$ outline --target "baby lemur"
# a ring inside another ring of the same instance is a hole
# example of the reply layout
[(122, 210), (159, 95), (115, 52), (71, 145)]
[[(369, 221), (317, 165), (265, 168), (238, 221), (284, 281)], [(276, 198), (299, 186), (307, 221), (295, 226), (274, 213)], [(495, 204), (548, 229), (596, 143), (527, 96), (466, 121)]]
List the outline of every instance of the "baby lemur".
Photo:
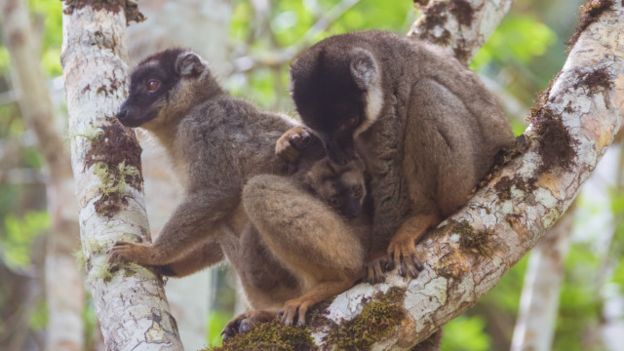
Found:
[(422, 266), (416, 256), (416, 243), (427, 230), (456, 211), (466, 203), (471, 193), (492, 166), (495, 156), (501, 149), (511, 146), (514, 140), (510, 127), (500, 107), (474, 74), (447, 53), (425, 42), (404, 38), (392, 33), (376, 31), (338, 35), (328, 38), (301, 53), (291, 65), (292, 96), (304, 123), (322, 139), (330, 158), (338, 163), (349, 162), (357, 152), (363, 159), (370, 178), (370, 192), (373, 204), (372, 262), (368, 277), (374, 282), (385, 257), (399, 266), (400, 274), (415, 277)]
[[(280, 115), (260, 111), (247, 102), (232, 97), (221, 88), (199, 56), (189, 50), (171, 49), (149, 56), (132, 71), (128, 98), (121, 107), (117, 117), (125, 126), (146, 128), (163, 144), (185, 189), (184, 198), (153, 243), (117, 242), (109, 251), (109, 263), (130, 262), (153, 267), (172, 277), (186, 275), (219, 261), (225, 255), (237, 270), (253, 309), (272, 311), (282, 310), (285, 323), (304, 323), (306, 308), (327, 296), (348, 288), (361, 274), (365, 252), (365, 245), (346, 219), (305, 188), (302, 181), (286, 176), (287, 162), (274, 153), (275, 140), (295, 124)], [(333, 169), (335, 175), (347, 173), (350, 165), (342, 170)], [(322, 193), (319, 186), (309, 182), (318, 195)], [(254, 315), (246, 315), (237, 320), (253, 319)]]

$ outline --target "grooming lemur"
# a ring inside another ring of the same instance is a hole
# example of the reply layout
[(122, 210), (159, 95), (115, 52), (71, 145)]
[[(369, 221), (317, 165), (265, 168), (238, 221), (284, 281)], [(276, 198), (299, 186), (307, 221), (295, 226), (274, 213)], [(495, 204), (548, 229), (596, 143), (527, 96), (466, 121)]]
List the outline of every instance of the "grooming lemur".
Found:
[[(131, 262), (154, 267), (164, 274), (175, 276), (185, 275), (220, 261), (224, 252), (237, 271), (253, 308), (273, 312), (283, 310), (283, 321), (289, 324), (304, 322), (307, 308), (333, 291), (337, 293), (349, 287), (362, 273), (366, 246), (346, 219), (309, 192), (297, 179), (271, 174), (284, 174), (288, 163), (274, 153), (274, 145), (279, 136), (295, 124), (278, 115), (259, 111), (250, 104), (232, 97), (222, 90), (202, 59), (193, 52), (172, 48), (143, 60), (132, 72), (128, 98), (121, 107), (117, 117), (125, 126), (146, 128), (164, 145), (185, 190), (184, 198), (153, 243), (117, 242), (109, 251), (109, 263)], [(336, 182), (344, 182), (343, 176), (359, 166), (354, 162), (339, 170), (333, 169)], [(241, 321), (251, 321), (260, 314), (250, 313), (238, 318), (228, 331), (235, 332)]]
[(514, 139), (510, 127), (500, 107), (474, 74), (447, 53), (425, 42), (404, 38), (392, 33), (377, 31), (336, 35), (323, 40), (300, 54), (291, 65), (292, 96), (304, 123), (322, 139), (329, 156), (334, 162), (343, 163), (353, 159), (356, 152), (363, 158), (370, 178), (369, 189), (373, 204), (372, 262), (369, 266), (369, 280), (376, 281), (384, 278), (377, 276), (385, 257), (395, 263), (402, 275), (417, 276), (421, 266), (416, 254), (416, 243), (425, 232), (465, 204), (473, 190), (490, 169), (498, 151), (513, 144)]
[[(288, 268), (296, 273), (302, 295), (285, 303), (281, 320), (287, 324), (304, 325), (307, 311), (310, 307), (349, 288), (358, 280), (364, 277), (364, 264), (370, 236), (370, 214), (366, 210), (366, 192), (363, 162), (355, 159), (343, 165), (337, 165), (326, 157), (318, 158), (319, 153), (311, 152), (309, 147), (298, 145), (297, 149), (304, 152), (297, 160), (299, 167), (293, 176), (260, 175), (250, 179), (243, 189), (243, 205), (251, 222), (271, 251)], [(325, 156), (319, 139), (314, 138), (320, 152)], [(343, 271), (336, 271), (336, 266), (343, 267)], [(288, 132), (280, 140), (290, 137)], [(344, 250), (354, 250), (345, 254)], [(307, 142), (305, 137), (300, 142)]]

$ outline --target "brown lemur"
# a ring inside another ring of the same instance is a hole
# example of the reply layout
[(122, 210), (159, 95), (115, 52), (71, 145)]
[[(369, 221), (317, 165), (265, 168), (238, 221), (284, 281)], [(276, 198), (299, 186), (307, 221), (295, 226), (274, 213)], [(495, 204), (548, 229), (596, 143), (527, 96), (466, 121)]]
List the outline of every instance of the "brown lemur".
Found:
[[(286, 301), (280, 319), (288, 324), (304, 324), (308, 308), (351, 287), (355, 281), (363, 277), (364, 260), (370, 237), (370, 213), (366, 213), (366, 188), (363, 162), (356, 159), (344, 165), (336, 165), (326, 157), (319, 139), (305, 133), (299, 133), (299, 129), (295, 127), (284, 134), (276, 144), (276, 154), (295, 166), (292, 176), (260, 175), (252, 178), (243, 190), (243, 204), (254, 226), (249, 225), (247, 233), (261, 233), (252, 237), (269, 240), (271, 250), (281, 248), (283, 253), (277, 253), (280, 260), (297, 272), (297, 290), (290, 290), (301, 295), (297, 298)], [(252, 311), (241, 315), (229, 323), (223, 332), (226, 337), (249, 330), (253, 324), (275, 318), (275, 310), (268, 309)], [(253, 290), (246, 286), (246, 282), (258, 280), (258, 274), (248, 269), (238, 269), (245, 290)], [(250, 268), (254, 263), (250, 258), (239, 255), (240, 259), (234, 259), (233, 264), (249, 264)], [(352, 266), (352, 270), (343, 270), (337, 274), (328, 272), (337, 266)], [(346, 261), (337, 265), (330, 260), (343, 257)], [(284, 284), (274, 279), (260, 279), (277, 285)], [(357, 255), (340, 253), (350, 247)], [(240, 243), (243, 248), (264, 245)], [(292, 251), (292, 247), (300, 247), (299, 253)], [(354, 237), (360, 245), (352, 244)], [(309, 247), (310, 241), (319, 243)], [(341, 219), (334, 218), (338, 214), (342, 215)], [(302, 257), (304, 251), (309, 257)], [(346, 225), (337, 226), (338, 222)]]
[(363, 160), (370, 178), (369, 189), (373, 204), (372, 261), (369, 265), (369, 280), (376, 281), (380, 279), (376, 274), (386, 258), (398, 266), (400, 275), (417, 276), (421, 266), (416, 254), (416, 243), (428, 229), (438, 224), (465, 204), (473, 190), (490, 169), (498, 152), (512, 145), (514, 140), (510, 127), (499, 105), (474, 74), (453, 57), (430, 44), (381, 31), (369, 31), (333, 36), (320, 42), (300, 54), (291, 65), (292, 94), (297, 110), (306, 126), (322, 139), (329, 157), (337, 163), (349, 162), (357, 152)]
[[(125, 126), (146, 128), (163, 144), (185, 189), (184, 198), (153, 243), (118, 242), (109, 250), (109, 263), (132, 262), (153, 267), (164, 274), (174, 276), (189, 274), (221, 260), (224, 254), (233, 265), (240, 277), (253, 309), (273, 312), (283, 309), (285, 323), (304, 322), (306, 309), (322, 289), (346, 289), (362, 271), (365, 249), (358, 235), (351, 230), (348, 220), (303, 187), (300, 180), (272, 175), (285, 174), (289, 163), (274, 153), (274, 145), (279, 136), (296, 124), (278, 114), (261, 112), (249, 103), (232, 97), (221, 88), (202, 59), (190, 50), (172, 49), (149, 56), (132, 71), (128, 97), (121, 107), (117, 117)], [(236, 320), (252, 322), (263, 315), (251, 312)], [(262, 196), (269, 189), (276, 189), (279, 193)], [(275, 218), (258, 218), (274, 214)]]
[[(295, 174), (289, 177), (274, 175), (262, 175), (252, 178), (243, 188), (243, 205), (252, 223), (277, 257), (290, 269), (294, 269), (302, 286), (303, 295), (285, 303), (281, 320), (288, 324), (304, 325), (307, 311), (312, 306), (351, 287), (356, 281), (364, 277), (364, 264), (370, 237), (370, 213), (366, 211), (366, 185), (363, 162), (357, 159), (341, 165), (333, 163), (326, 157), (310, 156), (310, 147), (294, 146), (304, 153), (298, 160), (299, 168)], [(290, 139), (290, 130), (277, 143), (277, 153), (280, 154), (281, 140)], [(319, 150), (324, 151), (319, 139), (314, 138)], [(308, 137), (299, 138), (300, 143), (308, 143)], [(352, 250), (348, 255), (344, 250)]]

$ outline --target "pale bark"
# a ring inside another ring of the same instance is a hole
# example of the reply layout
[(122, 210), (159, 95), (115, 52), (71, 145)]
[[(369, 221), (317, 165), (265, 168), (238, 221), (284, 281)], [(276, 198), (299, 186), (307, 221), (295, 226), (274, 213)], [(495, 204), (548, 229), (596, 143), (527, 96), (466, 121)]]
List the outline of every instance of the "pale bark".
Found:
[(365, 305), (364, 300), (395, 287), (406, 289), (401, 304), (405, 313), (387, 335), (372, 346), (374, 350), (407, 349), (425, 338), (442, 325), (466, 310), (499, 281), (503, 274), (540, 240), (545, 230), (553, 225), (572, 203), (581, 185), (591, 174), (596, 164), (613, 139), (621, 124), (621, 112), (624, 105), (624, 29), (624, 12), (621, 2), (604, 2), (612, 4), (596, 21), (588, 25), (574, 45), (562, 70), (553, 83), (525, 136), (529, 143), (527, 150), (495, 173), (488, 183), (456, 214), (446, 220), (419, 244), (418, 253), (426, 265), (418, 278), (410, 281), (393, 274), (388, 275), (386, 284), (373, 285), (361, 284), (336, 297), (326, 310), (325, 322), (311, 325), (311, 329), (315, 342), (324, 349), (328, 349), (326, 336), (338, 325), (359, 315)]
[(600, 205), (604, 208), (599, 215), (591, 215), (591, 221), (582, 223), (585, 228), (592, 228), (585, 231), (594, 234), (595, 247), (594, 256), (601, 258), (597, 273), (594, 277), (595, 291), (600, 297), (602, 307), (599, 327), (595, 331), (595, 341), (600, 342), (606, 351), (622, 351), (622, 335), (624, 335), (624, 297), (619, 286), (610, 280), (620, 260), (620, 252), (618, 248), (620, 244), (617, 235), (618, 229), (622, 223), (622, 213), (612, 210), (613, 199), (621, 195), (624, 190), (624, 145), (620, 144), (617, 148), (611, 148), (597, 168), (596, 174), (598, 179), (593, 182), (594, 187), (589, 189), (584, 188), (583, 195), (587, 202), (591, 201), (590, 206)]
[(47, 78), (40, 67), (38, 41), (34, 36), (34, 31), (30, 20), (26, 0), (1, 0), (0, 4), (2, 8), (3, 29), (5, 40), (11, 56), (13, 79), (22, 116), (37, 138), (38, 148), (44, 157), (48, 175), (46, 182), (48, 211), (51, 217), (52, 228), (48, 237), (45, 263), (46, 279), (46, 297), (49, 314), (47, 328), (47, 350), (81, 350), (83, 345), (83, 327), (82, 314), (84, 298), (81, 272), (75, 263), (73, 253), (78, 247), (79, 230), (75, 215), (77, 211), (77, 204), (74, 197), (69, 155), (58, 130), (54, 128), (53, 106), (47, 86)]
[[(512, 0), (431, 0), (423, 10), (424, 16), (420, 17), (414, 24), (408, 33), (408, 37), (418, 39), (424, 39), (449, 50), (449, 54), (453, 54), (463, 62), (468, 62), (477, 50), (482, 46), (498, 25), (511, 6)], [(427, 0), (416, 0), (415, 2), (427, 2)]]
[(63, 41), (62, 56), (68, 112), (70, 117), (71, 159), (80, 207), (79, 219), (82, 245), (86, 266), (87, 281), (92, 294), (105, 345), (108, 350), (182, 350), (175, 321), (169, 310), (161, 280), (146, 268), (135, 265), (126, 265), (113, 272), (108, 269), (106, 250), (117, 240), (150, 240), (143, 198), (139, 147), (133, 132), (122, 127), (113, 116), (126, 95), (125, 79), (127, 75), (125, 37), (126, 18), (124, 14), (131, 2), (108, 2), (66, 2), (63, 20)]
[(511, 348), (512, 351), (547, 351), (551, 349), (552, 342), (555, 329), (560, 294), (564, 271), (564, 262), (569, 247), (575, 211), (571, 207), (554, 227), (549, 230), (531, 252), (521, 297), (520, 310), (514, 331)]

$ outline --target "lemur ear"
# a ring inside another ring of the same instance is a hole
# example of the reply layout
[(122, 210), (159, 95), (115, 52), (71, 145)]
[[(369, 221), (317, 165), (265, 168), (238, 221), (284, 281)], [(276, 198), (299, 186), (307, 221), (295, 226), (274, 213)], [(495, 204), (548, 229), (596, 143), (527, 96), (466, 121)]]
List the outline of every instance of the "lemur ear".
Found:
[(198, 55), (192, 52), (185, 52), (180, 55), (176, 60), (175, 66), (176, 72), (182, 76), (198, 76), (206, 69), (206, 65)]
[(360, 48), (354, 48), (351, 53), (350, 71), (353, 78), (358, 87), (364, 90), (368, 90), (377, 80), (380, 73), (376, 62), (372, 54), (367, 50)]

